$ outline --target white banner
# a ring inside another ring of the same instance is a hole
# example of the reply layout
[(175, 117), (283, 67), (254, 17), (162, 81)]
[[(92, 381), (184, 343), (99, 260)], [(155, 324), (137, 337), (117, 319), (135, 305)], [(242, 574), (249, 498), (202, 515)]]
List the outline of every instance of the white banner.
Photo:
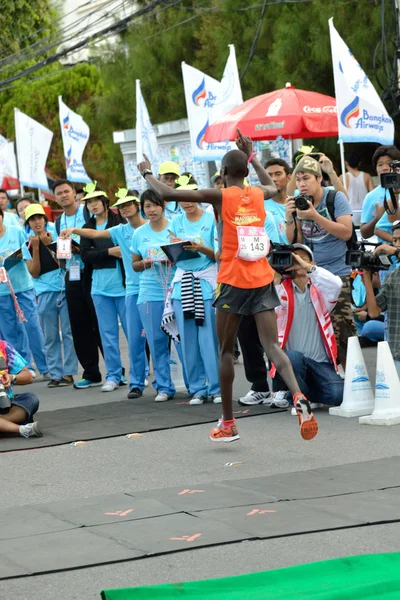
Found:
[(157, 172), (158, 166), (157, 155), (158, 157), (158, 146), (156, 134), (150, 119), (146, 104), (141, 92), (140, 80), (136, 80), (136, 143), (137, 163), (140, 163), (144, 159), (143, 154), (147, 155), (155, 172)]
[(62, 101), (62, 97), (59, 95), (59, 115), (62, 137), (66, 169), (66, 177), (70, 182), (90, 183), (91, 181), (87, 174), (82, 161), (83, 154), (90, 135), (90, 131), (88, 126), (80, 115), (69, 109), (67, 105)]
[(205, 161), (220, 160), (226, 152), (237, 146), (229, 141), (209, 144), (204, 141), (206, 129), (211, 123), (225, 114), (243, 101), (238, 73), (234, 46), (230, 44), (230, 54), (225, 68), (222, 83), (183, 62), (182, 70), (191, 141), (193, 159)]
[(368, 78), (348, 47), (338, 33), (333, 24), (332, 17), (329, 21), (335, 90), (337, 105), (339, 136), (339, 142), (373, 142), (384, 145), (392, 145), (394, 141), (394, 124), (387, 112), (378, 94)]
[(7, 173), (8, 156), (9, 148), (7, 139), (0, 135), (0, 188), (4, 178)]
[(17, 147), (17, 155), (20, 183), (24, 186), (48, 190), (48, 183), (45, 171), (45, 167), (53, 136), (51, 131), (36, 121), (15, 108), (14, 110), (16, 139)]

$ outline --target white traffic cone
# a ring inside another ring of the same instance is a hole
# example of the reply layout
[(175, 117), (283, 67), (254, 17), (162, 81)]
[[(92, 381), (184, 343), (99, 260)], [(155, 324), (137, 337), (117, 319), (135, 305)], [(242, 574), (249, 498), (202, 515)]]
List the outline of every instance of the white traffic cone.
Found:
[(393, 425), (400, 424), (400, 382), (388, 342), (379, 342), (378, 345), (376, 378), (375, 395), (375, 406), (371, 415), (360, 418), (358, 423), (373, 425)]
[(329, 414), (334, 416), (349, 417), (354, 417), (371, 414), (374, 406), (374, 396), (358, 337), (356, 336), (348, 338), (345, 380), (344, 388), (343, 401), (339, 407), (330, 407)]

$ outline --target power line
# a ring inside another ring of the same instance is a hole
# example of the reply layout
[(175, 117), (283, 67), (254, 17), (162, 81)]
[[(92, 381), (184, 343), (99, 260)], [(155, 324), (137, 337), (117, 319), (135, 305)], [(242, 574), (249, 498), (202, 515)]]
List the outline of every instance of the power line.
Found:
[(267, 4), (267, 0), (264, 0), (258, 25), (257, 26), (256, 32), (250, 51), (249, 57), (240, 77), (240, 81), (242, 82), (246, 74), (256, 50), (257, 45), (260, 34), (265, 13)]
[(64, 56), (66, 56), (86, 46), (97, 38), (106, 36), (111, 33), (117, 33), (126, 28), (127, 24), (131, 21), (149, 13), (155, 8), (164, 2), (164, 0), (154, 0), (149, 5), (140, 9), (131, 15), (120, 20), (118, 22), (90, 35), (79, 41), (69, 48), (58, 52), (27, 68), (21, 72), (8, 77), (0, 82), (0, 86), (2, 87), (36, 71), (44, 67), (54, 63)]

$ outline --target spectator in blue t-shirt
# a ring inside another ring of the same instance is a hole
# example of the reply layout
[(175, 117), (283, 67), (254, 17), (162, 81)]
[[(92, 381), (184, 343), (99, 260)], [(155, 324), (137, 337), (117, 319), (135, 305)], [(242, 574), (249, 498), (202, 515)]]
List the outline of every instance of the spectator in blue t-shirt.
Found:
[(27, 367), (27, 363), (11, 344), (3, 340), (0, 340), (0, 369), (2, 386), (0, 390), (0, 433), (17, 434), (26, 438), (34, 436), (41, 437), (42, 433), (37, 422), (33, 422), (33, 418), (39, 407), (39, 399), (32, 393), (22, 393), (14, 395), (12, 387), (14, 384), (21, 385), (26, 385), (32, 383), (32, 376)]
[[(389, 201), (390, 197), (389, 191), (384, 189), (380, 184), (375, 189), (367, 194), (362, 207), (360, 229), (363, 238), (367, 239), (373, 236), (375, 228), (378, 222), (385, 213), (385, 209), (383, 203), (385, 199)], [(400, 151), (394, 146), (380, 146), (375, 152), (372, 158), (372, 164), (379, 178), (382, 174), (391, 172), (390, 163), (394, 160), (400, 160)]]
[[(286, 208), (287, 186), (291, 178), (291, 169), (285, 160), (278, 158), (273, 158), (266, 162), (265, 167), (264, 167), (278, 190), (278, 194), (272, 199), (265, 200), (264, 205), (267, 215), (272, 215), (275, 221), (277, 227), (279, 239), (278, 242), (282, 244), (288, 244), (288, 240), (286, 234)], [(270, 235), (270, 240), (275, 241), (271, 237)]]
[(350, 268), (346, 263), (345, 259), (347, 247), (346, 242), (352, 237), (352, 211), (348, 200), (342, 192), (336, 190), (334, 200), (334, 220), (332, 220), (326, 204), (329, 190), (321, 186), (322, 178), (321, 164), (309, 156), (304, 156), (298, 163), (294, 171), (297, 186), (300, 193), (313, 197), (313, 202), (308, 201), (308, 210), (297, 210), (294, 198), (288, 198), (286, 206), (287, 237), (291, 243), (295, 241), (306, 244), (313, 251), (315, 259), (317, 265), (326, 269), (333, 274), (341, 277), (343, 285), (337, 304), (331, 316), (338, 345), (338, 354), (341, 365), (345, 367), (347, 348), (347, 338), (356, 335), (356, 331), (351, 306), (351, 295)]

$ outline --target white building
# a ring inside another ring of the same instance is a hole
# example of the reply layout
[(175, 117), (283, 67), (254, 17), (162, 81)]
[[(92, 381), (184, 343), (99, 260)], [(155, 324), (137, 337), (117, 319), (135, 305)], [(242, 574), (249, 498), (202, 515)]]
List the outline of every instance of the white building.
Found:
[[(63, 15), (58, 24), (63, 40), (58, 50), (66, 50), (83, 40), (102, 31), (128, 17), (138, 10), (136, 0), (53, 0), (54, 6), (59, 14)], [(60, 59), (63, 64), (70, 64), (89, 61), (90, 49), (86, 46)], [(117, 34), (106, 35), (102, 40), (100, 36), (94, 44), (104, 46), (105, 42), (112, 45), (117, 39)], [(123, 30), (123, 24), (120, 29)]]

